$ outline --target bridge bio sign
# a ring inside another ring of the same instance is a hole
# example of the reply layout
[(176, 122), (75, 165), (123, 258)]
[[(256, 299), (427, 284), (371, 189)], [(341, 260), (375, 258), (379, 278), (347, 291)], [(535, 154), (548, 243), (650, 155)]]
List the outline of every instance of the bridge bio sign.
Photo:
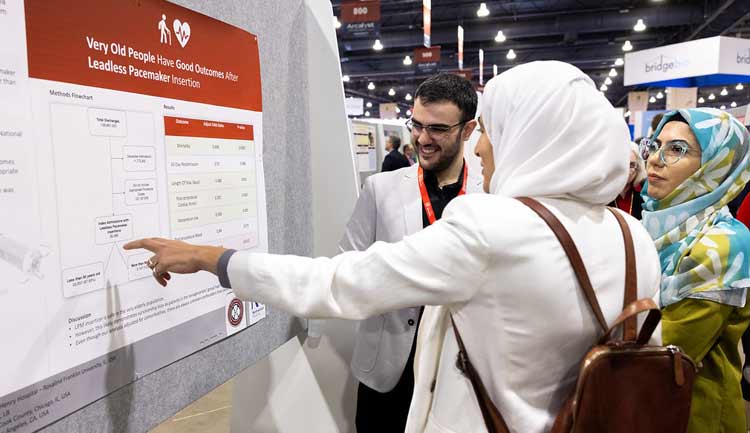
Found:
[[(750, 40), (745, 39), (724, 37), (719, 36), (660, 47), (626, 54), (625, 59), (624, 85), (628, 86), (648, 84), (653, 85), (674, 85), (673, 80), (695, 79), (699, 81), (711, 79), (715, 84), (725, 84), (715, 82), (723, 80), (728, 84), (740, 80), (741, 76), (750, 76)], [(696, 84), (696, 82), (689, 83), (685, 82), (687, 86)]]

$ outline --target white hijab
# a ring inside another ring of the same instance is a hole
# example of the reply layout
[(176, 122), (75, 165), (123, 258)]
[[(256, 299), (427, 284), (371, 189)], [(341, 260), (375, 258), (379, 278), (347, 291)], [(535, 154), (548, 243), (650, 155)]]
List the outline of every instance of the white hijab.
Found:
[(523, 196), (569, 198), (591, 204), (607, 204), (615, 198), (627, 180), (629, 160), (630, 142), (629, 132), (623, 119), (597, 89), (591, 79), (574, 66), (559, 61), (538, 61), (515, 67), (490, 80), (485, 88), (483, 100), (482, 119), (493, 147), (495, 168), (490, 187), (490, 193), (511, 197)]

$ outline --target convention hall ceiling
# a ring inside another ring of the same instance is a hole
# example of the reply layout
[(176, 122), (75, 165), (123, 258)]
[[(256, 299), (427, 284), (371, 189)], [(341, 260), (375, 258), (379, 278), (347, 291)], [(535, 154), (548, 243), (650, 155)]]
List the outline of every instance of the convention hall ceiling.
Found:
[[(695, 39), (719, 35), (750, 37), (750, 0), (693, 1), (669, 0), (616, 1), (610, 0), (562, 0), (484, 1), (490, 12), (487, 17), (477, 17), (477, 11), (481, 2), (464, 0), (432, 0), (432, 45), (440, 45), (442, 51), (440, 70), (457, 71), (457, 25), (465, 28), (464, 68), (473, 70), (473, 81), (478, 84), (479, 48), (485, 50), (484, 77), (492, 77), (494, 64), (500, 72), (520, 63), (536, 60), (556, 59), (574, 64), (592, 77), (598, 86), (604, 82), (617, 59), (624, 57), (623, 44), (629, 40), (635, 51)], [(422, 0), (381, 0), (380, 40), (384, 48), (380, 52), (373, 49), (374, 38), (352, 38), (344, 36), (341, 29), (337, 30), (342, 72), (350, 78), (344, 85), (347, 95), (363, 97), (372, 102), (377, 112), (377, 102), (397, 102), (408, 108), (410, 102), (404, 99), (427, 75), (415, 74), (414, 65), (404, 65), (405, 55), (413, 57), (414, 49), (422, 45)], [(622, 67), (618, 67), (619, 75), (613, 78), (606, 95), (615, 106), (623, 106), (627, 91), (622, 84)], [(342, 0), (332, 0), (334, 14), (340, 18)], [(645, 31), (634, 31), (638, 19), (642, 19), (646, 27)], [(500, 29), (507, 39), (496, 43), (495, 38)], [(511, 48), (517, 57), (510, 61), (506, 56)], [(375, 83), (375, 90), (367, 90), (370, 82)], [(392, 87), (396, 96), (387, 94)]]

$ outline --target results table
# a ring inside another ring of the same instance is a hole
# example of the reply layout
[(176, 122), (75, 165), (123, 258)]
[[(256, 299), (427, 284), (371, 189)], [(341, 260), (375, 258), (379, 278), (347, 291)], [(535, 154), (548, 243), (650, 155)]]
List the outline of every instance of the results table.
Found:
[(257, 196), (255, 156), (252, 125), (164, 116), (171, 238), (194, 243), (220, 244), (228, 248), (245, 249), (256, 246), (258, 239)]

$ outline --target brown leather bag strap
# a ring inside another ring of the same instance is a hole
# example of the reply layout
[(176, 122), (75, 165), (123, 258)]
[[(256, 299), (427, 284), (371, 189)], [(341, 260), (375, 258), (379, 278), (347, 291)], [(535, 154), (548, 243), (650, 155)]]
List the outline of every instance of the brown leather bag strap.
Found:
[(606, 333), (609, 327), (604, 317), (592, 286), (583, 261), (573, 240), (558, 218), (539, 202), (529, 197), (521, 197), (517, 199), (527, 206), (541, 217), (553, 231), (563, 248), (570, 261), (578, 281), (596, 319), (601, 327), (602, 331)]
[(488, 433), (510, 433), (508, 427), (499, 411), (489, 396), (485, 387), (472, 363), (470, 361), (461, 337), (456, 325), (451, 314), (451, 322), (459, 349), (457, 361), (457, 368), (461, 371), (468, 377), (472, 384)]
[[(608, 209), (615, 217), (622, 231), (625, 249), (625, 287), (623, 305), (623, 309), (637, 301), (637, 271), (636, 267), (634, 245), (632, 235), (629, 227), (624, 217), (615, 209), (608, 207)], [(623, 341), (635, 341), (637, 334), (637, 320), (635, 315), (624, 321), (623, 332)]]
[[(648, 311), (649, 313), (643, 325), (640, 333), (637, 337), (637, 344), (645, 344), (647, 343), (661, 318), (661, 311), (653, 300), (649, 298), (643, 298), (627, 305), (615, 320), (610, 328), (600, 339), (598, 344), (605, 344), (611, 335), (616, 329), (620, 325), (636, 318), (638, 314)], [(626, 341), (636, 341), (635, 336), (632, 340)]]

